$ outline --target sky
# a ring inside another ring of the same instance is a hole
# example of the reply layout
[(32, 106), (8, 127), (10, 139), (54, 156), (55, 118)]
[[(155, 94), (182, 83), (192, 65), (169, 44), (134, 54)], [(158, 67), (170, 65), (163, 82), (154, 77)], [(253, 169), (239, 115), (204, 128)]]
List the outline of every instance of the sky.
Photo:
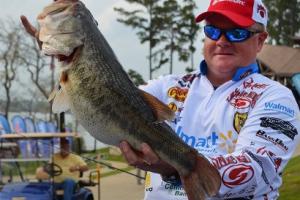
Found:
[[(118, 14), (112, 9), (115, 7), (120, 7), (128, 9), (134, 9), (133, 5), (128, 3), (124, 0), (82, 0), (86, 6), (92, 13), (99, 24), (98, 27), (114, 51), (120, 62), (126, 70), (130, 69), (134, 69), (143, 76), (146, 81), (149, 77), (148, 69), (147, 52), (147, 44), (140, 44), (139, 40), (134, 30), (116, 21)], [(36, 22), (36, 16), (41, 12), (42, 8), (52, 2), (50, 0), (0, 0), (1, 9), (0, 16), (1, 21), (10, 18), (15, 20), (19, 20), (19, 15), (26, 15), (30, 21), (35, 24)], [(201, 38), (198, 36), (197, 45), (197, 51), (195, 55), (195, 63), (198, 64), (203, 58), (202, 53), (202, 45)], [(209, 0), (196, 0), (198, 8), (196, 14), (205, 11), (209, 3)], [(184, 71), (186, 64), (177, 62), (175, 62), (174, 74), (179, 74), (184, 73)], [(166, 70), (162, 70), (154, 76), (167, 73), (168, 66), (164, 66)], [(203, 36), (203, 33), (199, 34)]]

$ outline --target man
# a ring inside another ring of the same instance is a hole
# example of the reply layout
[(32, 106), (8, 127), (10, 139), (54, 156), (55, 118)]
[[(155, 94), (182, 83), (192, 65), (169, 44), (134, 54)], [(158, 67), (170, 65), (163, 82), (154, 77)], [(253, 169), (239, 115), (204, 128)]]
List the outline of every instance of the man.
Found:
[[(74, 154), (70, 154), (70, 149), (69, 142), (66, 138), (61, 138), (60, 142), (60, 146), (61, 148), (59, 153), (54, 154), (52, 158), (52, 162), (56, 165), (61, 168), (61, 172), (62, 173), (57, 176), (54, 175), (54, 180), (55, 184), (54, 185), (55, 190), (60, 189), (64, 190), (64, 200), (71, 200), (77, 183), (81, 172), (87, 171), (88, 169), (87, 165), (84, 161), (80, 156)], [(50, 177), (47, 171), (42, 167), (41, 167), (37, 169), (36, 174), (37, 179), (47, 179)], [(56, 166), (54, 166), (54, 170), (58, 170), (59, 171)]]
[[(175, 130), (177, 135), (207, 158), (218, 171), (221, 179), (221, 184), (218, 194), (210, 199), (278, 199), (278, 190), (281, 184), (281, 174), (296, 147), (300, 137), (298, 131), (300, 127), (299, 118), (299, 109), (290, 90), (258, 73), (259, 69), (256, 59), (256, 55), (261, 49), (268, 35), (266, 31), (267, 21), (267, 10), (260, 0), (212, 0), (207, 11), (197, 16), (196, 22), (205, 21), (204, 59), (201, 63), (198, 70), (188, 75), (178, 76), (171, 75), (151, 81), (143, 89), (155, 96), (175, 110), (176, 118), (168, 124)], [(145, 186), (145, 200), (186, 200), (187, 196), (174, 168), (159, 158), (147, 143), (142, 144), (141, 152), (134, 151), (127, 142), (123, 141), (119, 144), (122, 151), (129, 164), (148, 171)], [(29, 34), (36, 35), (36, 31), (23, 16), (22, 21)]]
[[(209, 160), (219, 172), (222, 184), (217, 195), (210, 199), (278, 199), (278, 190), (282, 182), (281, 175), (284, 168), (291, 157), (299, 139), (298, 131), (300, 127), (299, 118), (299, 109), (290, 90), (258, 73), (259, 69), (256, 59), (256, 54), (260, 51), (268, 35), (266, 31), (267, 21), (267, 9), (260, 0), (212, 0), (207, 11), (196, 17), (196, 22), (205, 21), (204, 59), (201, 63), (199, 69), (191, 74), (183, 76), (177, 76), (171, 75), (151, 81), (142, 88), (172, 107), (176, 113), (176, 118), (169, 124), (184, 141), (195, 148)], [(188, 198), (181, 184), (177, 172), (159, 158), (147, 144), (143, 144), (142, 152), (135, 152), (126, 141), (120, 143), (120, 148), (128, 162), (134, 166), (149, 171), (146, 178), (145, 195), (145, 200), (184, 200)]]

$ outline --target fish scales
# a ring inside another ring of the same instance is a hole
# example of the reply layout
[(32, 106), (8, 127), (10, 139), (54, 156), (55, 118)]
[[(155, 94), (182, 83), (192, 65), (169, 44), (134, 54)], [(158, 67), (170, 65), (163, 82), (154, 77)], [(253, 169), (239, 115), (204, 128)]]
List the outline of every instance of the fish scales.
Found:
[[(159, 115), (154, 105), (160, 105), (157, 99), (135, 87), (117, 59), (111, 48), (97, 27), (94, 18), (81, 2), (74, 0), (59, 0), (49, 6), (39, 15), (40, 31), (39, 37), (43, 43), (41, 48), (46, 54), (55, 56), (62, 59), (62, 68), (61, 89), (53, 99), (53, 108), (59, 112), (69, 108), (78, 120), (89, 133), (97, 139), (105, 143), (117, 146), (123, 140), (128, 141), (135, 149), (140, 150), (143, 142), (148, 143), (161, 159), (167, 162), (177, 170), (183, 182), (189, 200), (195, 200), (204, 199), (206, 194), (210, 196), (216, 193), (220, 185), (220, 178), (218, 172), (202, 155), (182, 141), (174, 131), (164, 122), (157, 122)], [(170, 110), (164, 105), (158, 109)], [(151, 99), (146, 100), (142, 93)], [(167, 118), (163, 114), (162, 119)]]
[[(171, 129), (166, 130), (172, 134), (168, 139), (168, 134), (164, 134), (163, 127), (159, 124), (155, 124), (155, 131), (148, 122), (144, 123), (140, 122), (140, 117), (138, 113), (133, 112), (133, 109), (124, 96), (117, 93), (114, 93), (110, 90), (104, 87), (99, 88), (99, 85), (103, 85), (102, 81), (106, 82), (111, 80), (102, 75), (101, 78), (96, 79), (88, 79), (92, 82), (88, 83), (84, 82), (82, 86), (77, 88), (84, 88), (88, 86), (93, 87), (93, 93), (91, 93), (84, 89), (83, 91), (76, 91), (70, 92), (75, 95), (74, 99), (78, 99), (78, 94), (83, 95), (93, 103), (92, 108), (94, 111), (86, 121), (90, 124), (86, 126), (96, 125), (102, 119), (105, 121), (112, 121), (116, 122), (112, 126), (117, 127), (122, 132), (126, 132), (128, 136), (132, 135), (132, 137), (127, 138), (123, 138), (134, 144), (137, 149), (142, 141), (153, 144), (152, 148), (153, 148), (157, 151), (170, 153), (172, 151), (169, 147), (174, 147), (178, 150), (171, 156), (176, 160), (181, 157), (185, 157), (184, 151), (177, 151), (180, 149), (185, 149), (179, 145), (185, 144), (180, 141), (179, 143), (174, 142), (174, 145), (169, 145), (174, 139), (174, 135)], [(98, 73), (97, 69), (94, 71), (74, 67), (74, 68), (70, 70), (70, 75), (72, 74), (72, 70), (74, 70), (74, 75), (76, 75), (76, 82), (82, 85), (82, 77), (89, 77), (91, 73)], [(154, 134), (158, 134), (154, 137), (146, 137), (149, 135), (144, 133), (151, 132)], [(91, 94), (99, 94), (102, 93), (108, 94), (106, 99), (104, 96), (92, 95)], [(98, 140), (102, 140), (101, 136), (97, 138), (97, 133), (93, 134)], [(187, 160), (188, 166), (192, 166), (191, 161)], [(128, 118), (133, 122), (138, 122), (140, 123), (128, 123)], [(74, 107), (80, 107), (80, 105), (74, 105)], [(117, 141), (114, 145), (117, 145), (119, 141)], [(89, 115), (87, 112), (84, 117)], [(108, 127), (106, 128), (110, 129), (113, 127)], [(137, 130), (145, 130), (141, 132)], [(86, 65), (82, 64), (81, 67)], [(185, 160), (186, 159), (178, 159), (180, 160)], [(87, 75), (83, 74), (87, 72)], [(113, 97), (114, 101), (111, 101)], [(80, 102), (76, 101), (80, 104)]]

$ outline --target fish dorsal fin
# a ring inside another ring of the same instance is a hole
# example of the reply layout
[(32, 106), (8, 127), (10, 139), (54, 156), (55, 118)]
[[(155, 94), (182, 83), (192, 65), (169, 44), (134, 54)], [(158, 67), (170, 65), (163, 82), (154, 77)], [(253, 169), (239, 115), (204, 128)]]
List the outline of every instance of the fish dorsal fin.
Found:
[(172, 121), (170, 120), (174, 119), (175, 113), (165, 104), (152, 95), (140, 89), (141, 95), (147, 104), (151, 107), (154, 114), (157, 120), (158, 121), (160, 122), (165, 120)]
[(52, 101), (53, 100), (52, 106), (52, 110), (53, 112), (58, 114), (66, 111), (70, 110), (70, 107), (69, 98), (64, 89), (62, 88), (58, 89), (60, 90), (54, 90), (50, 95), (48, 99), (48, 101)]

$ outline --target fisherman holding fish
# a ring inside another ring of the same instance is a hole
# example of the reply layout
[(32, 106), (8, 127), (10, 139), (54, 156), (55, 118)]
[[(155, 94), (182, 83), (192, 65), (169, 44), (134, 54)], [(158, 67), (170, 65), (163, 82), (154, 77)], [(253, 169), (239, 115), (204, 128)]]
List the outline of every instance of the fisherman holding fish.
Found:
[(145, 200), (191, 200), (214, 199), (277, 199), (279, 195), (278, 190), (282, 182), (281, 175), (299, 140), (299, 109), (291, 91), (280, 84), (260, 74), (256, 56), (260, 52), (267, 37), (267, 10), (261, 0), (211, 0), (208, 10), (196, 17), (196, 22), (205, 21), (204, 59), (200, 64), (199, 69), (187, 75), (169, 75), (151, 81), (139, 90), (132, 84), (106, 41), (96, 26), (95, 20), (81, 2), (74, 0), (60, 0), (45, 8), (38, 18), (40, 26), (39, 32), (29, 23), (25, 17), (21, 18), (24, 26), (29, 33), (37, 38), (44, 54), (54, 56), (61, 61), (63, 70), (60, 79), (60, 87), (51, 98), (54, 112), (62, 112), (70, 109), (82, 125), (97, 139), (107, 144), (118, 145), (130, 165), (148, 171), (145, 183)]
[[(204, 59), (201, 63), (198, 71), (191, 74), (180, 76), (171, 75), (151, 81), (142, 89), (157, 97), (176, 111), (176, 117), (170, 124), (179, 136), (187, 143), (206, 156), (218, 171), (221, 177), (222, 183), (217, 195), (214, 199), (278, 199), (278, 190), (282, 182), (281, 174), (293, 152), (299, 139), (299, 110), (292, 93), (285, 87), (259, 74), (259, 67), (256, 60), (256, 55), (261, 49), (268, 35), (266, 30), (267, 22), (267, 9), (260, 0), (211, 0), (208, 10), (196, 17), (196, 22), (205, 21), (204, 32), (205, 36), (204, 47)], [(147, 144), (143, 144), (143, 154), (134, 152), (126, 142), (121, 142), (120, 147), (128, 162), (132, 165), (148, 171), (160, 172), (160, 174), (148, 172), (145, 188), (145, 200), (182, 200), (187, 198), (177, 173), (159, 159)]]

